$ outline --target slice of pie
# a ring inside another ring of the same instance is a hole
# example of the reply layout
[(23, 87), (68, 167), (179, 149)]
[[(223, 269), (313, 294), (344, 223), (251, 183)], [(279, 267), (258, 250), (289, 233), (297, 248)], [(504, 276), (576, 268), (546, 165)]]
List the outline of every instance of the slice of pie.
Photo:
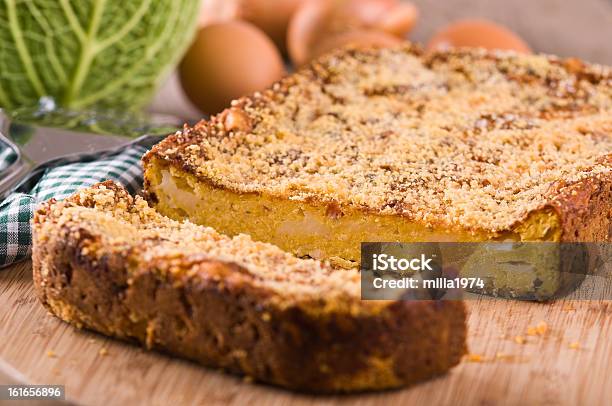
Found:
[(320, 261), (299, 259), (269, 244), (253, 241), (247, 236), (226, 237), (209, 228), (171, 220), (159, 214), (140, 197), (133, 198), (121, 187), (109, 181), (81, 191), (63, 202), (48, 201), (38, 210), (33, 221), (33, 267), (35, 288), (43, 304), (58, 317), (79, 327), (88, 328), (109, 336), (139, 342), (145, 346), (196, 361), (202, 364), (246, 375), (260, 381), (309, 392), (337, 392), (382, 389), (406, 385), (444, 373), (459, 363), (466, 350), (466, 311), (461, 301), (361, 301), (359, 271), (333, 269)]

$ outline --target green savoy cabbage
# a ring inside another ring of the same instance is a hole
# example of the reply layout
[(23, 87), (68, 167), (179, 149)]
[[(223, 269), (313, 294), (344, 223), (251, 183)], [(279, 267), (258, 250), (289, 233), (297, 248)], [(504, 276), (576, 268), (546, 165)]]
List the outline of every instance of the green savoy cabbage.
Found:
[(43, 96), (50, 96), (61, 106), (72, 109), (94, 107), (135, 110), (144, 106), (150, 99), (159, 82), (178, 60), (189, 43), (196, 25), (200, 0), (3, 0), (0, 4), (0, 107), (11, 110), (23, 106), (33, 106)]

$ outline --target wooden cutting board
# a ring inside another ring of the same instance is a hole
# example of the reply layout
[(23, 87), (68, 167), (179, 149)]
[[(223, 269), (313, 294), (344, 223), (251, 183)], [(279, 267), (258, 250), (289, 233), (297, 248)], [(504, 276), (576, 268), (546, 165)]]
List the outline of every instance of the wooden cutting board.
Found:
[[(380, 393), (345, 396), (311, 396), (293, 393), (269, 386), (248, 383), (239, 378), (159, 354), (147, 352), (132, 345), (112, 340), (93, 333), (77, 330), (47, 313), (35, 296), (31, 279), (31, 266), (29, 262), (0, 271), (0, 380), (5, 382), (25, 380), (29, 383), (65, 385), (68, 400), (89, 405), (145, 404), (149, 405), (214, 404), (276, 404), (337, 404), (356, 401), (360, 405), (385, 404), (476, 404), (603, 405), (612, 398), (612, 301), (561, 301), (543, 304), (498, 300), (469, 301), (469, 344), (472, 355), (446, 376), (409, 388)], [(539, 325), (543, 335), (528, 335), (529, 328)]]

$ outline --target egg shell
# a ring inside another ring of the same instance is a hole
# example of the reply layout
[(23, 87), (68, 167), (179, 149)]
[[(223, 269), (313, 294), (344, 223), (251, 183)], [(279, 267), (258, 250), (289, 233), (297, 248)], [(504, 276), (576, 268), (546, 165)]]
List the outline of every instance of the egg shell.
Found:
[(291, 16), (299, 6), (310, 0), (240, 0), (238, 13), (239, 17), (255, 25), (266, 33), (274, 42), (282, 52), (286, 52), (286, 44), (287, 30)]
[(194, 41), (179, 65), (179, 76), (182, 87), (189, 100), (204, 113), (214, 114), (229, 106), (231, 101), (242, 96), (264, 89), (282, 77), (285, 73), (283, 61), (279, 52), (271, 40), (260, 30), (251, 24), (243, 21), (232, 21), (209, 25), (199, 30)]
[(428, 43), (426, 49), (430, 51), (437, 50), (442, 50), (454, 47), (479, 47), (487, 49), (491, 49), (512, 50), (521, 53), (531, 53), (530, 47), (516, 34), (507, 28), (491, 21), (485, 20), (472, 19), (458, 21), (447, 26), (434, 35)]
[(419, 15), (418, 8), (410, 3), (400, 3), (392, 11), (388, 13), (376, 22), (376, 28), (401, 38), (411, 31), (416, 23)]
[(413, 27), (418, 15), (416, 7), (409, 3), (401, 3), (397, 0), (311, 0), (298, 8), (291, 19), (287, 34), (287, 43), (290, 57), (297, 66), (303, 65), (314, 56), (315, 47), (317, 48), (330, 37), (353, 31), (367, 31), (376, 30), (402, 37)]
[(325, 38), (321, 43), (315, 46), (311, 54), (313, 58), (339, 48), (350, 46), (359, 47), (391, 47), (396, 46), (402, 43), (402, 40), (392, 35), (385, 32), (373, 30), (354, 30)]
[(202, 0), (201, 5), (198, 24), (200, 28), (213, 23), (217, 23), (232, 20), (237, 18), (239, 9), (239, 0)]
[[(361, 27), (368, 27), (374, 25), (388, 13), (393, 8), (397, 5), (399, 0), (339, 0), (335, 2), (334, 13), (334, 18), (339, 21), (343, 19), (349, 20), (353, 19), (357, 21)], [(328, 3), (334, 3), (333, 1)]]
[(297, 66), (303, 65), (309, 60), (311, 44), (314, 43), (317, 33), (325, 29), (326, 20), (331, 12), (330, 4), (325, 0), (311, 0), (298, 8), (293, 15), (289, 23), (287, 34), (287, 44), (288, 52), (293, 63)]

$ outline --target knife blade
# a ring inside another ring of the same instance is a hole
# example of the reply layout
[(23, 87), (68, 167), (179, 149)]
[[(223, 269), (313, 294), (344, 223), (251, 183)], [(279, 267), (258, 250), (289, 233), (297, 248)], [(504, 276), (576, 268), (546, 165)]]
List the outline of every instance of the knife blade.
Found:
[(13, 150), (16, 158), (7, 168), (0, 173), (0, 201), (4, 200), (9, 194), (17, 190), (42, 169), (63, 161), (76, 161), (80, 157), (95, 155), (101, 158), (112, 153), (117, 152), (132, 145), (151, 146), (165, 137), (167, 135), (144, 135), (137, 138), (119, 135), (105, 135), (88, 132), (41, 126), (16, 122), (12, 122), (6, 114), (0, 110), (0, 145)]

